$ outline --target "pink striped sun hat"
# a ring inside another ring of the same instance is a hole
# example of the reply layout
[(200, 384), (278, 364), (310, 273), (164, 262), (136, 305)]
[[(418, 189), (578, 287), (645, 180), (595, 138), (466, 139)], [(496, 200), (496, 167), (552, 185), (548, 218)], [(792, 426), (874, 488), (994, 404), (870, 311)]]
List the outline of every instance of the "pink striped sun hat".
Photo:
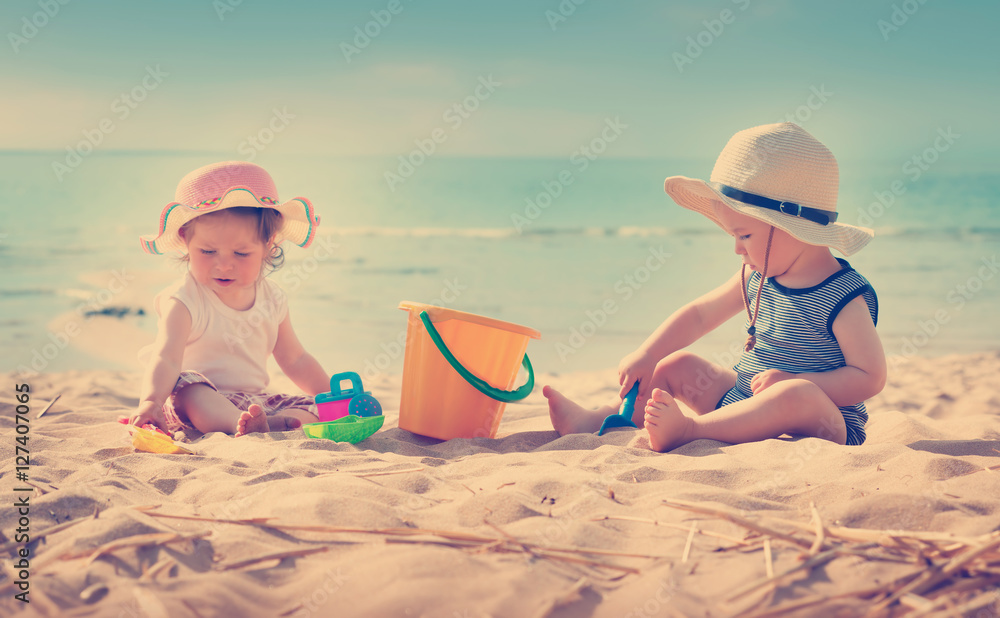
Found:
[(735, 134), (729, 141), (716, 161), (709, 181), (678, 176), (667, 178), (664, 185), (665, 191), (680, 206), (701, 213), (719, 225), (713, 204), (720, 201), (739, 213), (753, 217), (783, 230), (805, 243), (830, 247), (848, 256), (863, 248), (875, 235), (870, 229), (837, 222), (838, 166), (833, 154), (818, 140), (795, 123), (784, 122), (746, 129)]
[(178, 231), (184, 224), (201, 215), (235, 207), (254, 207), (275, 209), (283, 215), (283, 223), (276, 237), (277, 243), (287, 240), (301, 247), (307, 247), (312, 242), (320, 221), (309, 200), (297, 196), (281, 204), (273, 179), (262, 167), (248, 162), (230, 161), (211, 164), (190, 172), (178, 183), (174, 202), (169, 203), (162, 211), (157, 235), (140, 237), (142, 248), (149, 254), (161, 254), (171, 251), (184, 251), (185, 244)]

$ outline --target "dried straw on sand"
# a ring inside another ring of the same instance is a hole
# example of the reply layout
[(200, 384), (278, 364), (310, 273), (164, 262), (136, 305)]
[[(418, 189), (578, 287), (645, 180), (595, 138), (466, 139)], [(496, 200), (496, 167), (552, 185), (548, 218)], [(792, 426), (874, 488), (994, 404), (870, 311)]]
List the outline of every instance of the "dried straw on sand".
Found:
[[(398, 376), (366, 383), (387, 409), (386, 428), (358, 446), (308, 439), (295, 431), (235, 438), (215, 433), (189, 443), (194, 455), (136, 454), (115, 417), (135, 404), (136, 373), (74, 372), (31, 379), (37, 410), (61, 391), (61, 399), (31, 425), (30, 606), (14, 600), (16, 577), (6, 557), (0, 575), (0, 612), (6, 615), (173, 616), (630, 616), (998, 615), (1000, 607), (1000, 400), (995, 384), (1000, 353), (896, 363), (886, 391), (872, 402), (867, 444), (851, 449), (815, 439), (782, 439), (738, 446), (700, 440), (666, 455), (650, 452), (641, 431), (559, 437), (552, 432), (540, 394), (507, 409), (498, 438), (438, 442), (397, 429)], [(613, 395), (613, 372), (541, 377), (579, 400), (597, 406)], [(14, 483), (14, 408), (0, 395), (4, 478)], [(24, 546), (13, 538), (18, 518), (13, 508), (0, 511), (5, 556)]]

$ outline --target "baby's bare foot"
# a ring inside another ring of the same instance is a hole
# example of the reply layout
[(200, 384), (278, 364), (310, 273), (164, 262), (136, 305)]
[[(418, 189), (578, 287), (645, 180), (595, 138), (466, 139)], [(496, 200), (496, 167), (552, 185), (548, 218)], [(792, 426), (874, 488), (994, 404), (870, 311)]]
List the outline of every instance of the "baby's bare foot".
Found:
[[(562, 436), (572, 433), (592, 433), (599, 430), (604, 419), (608, 414), (608, 410), (588, 410), (570, 400), (550, 386), (545, 386), (542, 392), (548, 401), (551, 421), (555, 430)], [(613, 409), (610, 413), (614, 413)]]
[(668, 393), (660, 389), (654, 389), (652, 395), (645, 408), (645, 421), (644, 425), (649, 435), (650, 445), (653, 451), (664, 452), (682, 445), (690, 441), (689, 437), (693, 421), (683, 414), (673, 397)]
[(270, 431), (268, 420), (260, 405), (255, 404), (251, 404), (247, 411), (243, 412), (238, 420), (238, 427), (235, 436), (239, 437), (245, 435), (252, 433), (266, 433)]

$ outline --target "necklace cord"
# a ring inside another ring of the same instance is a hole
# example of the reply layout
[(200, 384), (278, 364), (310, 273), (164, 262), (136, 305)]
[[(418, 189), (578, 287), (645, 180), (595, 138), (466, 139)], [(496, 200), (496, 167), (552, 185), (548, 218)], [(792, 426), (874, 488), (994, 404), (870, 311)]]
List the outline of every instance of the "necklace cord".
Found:
[(753, 351), (756, 341), (756, 330), (755, 326), (760, 306), (761, 295), (768, 268), (769, 256), (775, 227), (771, 225), (768, 237), (765, 254), (764, 266), (756, 294), (755, 304), (752, 314), (751, 312), (745, 275), (746, 264), (743, 264), (741, 271), (741, 290), (745, 307), (750, 323), (748, 330), (748, 338), (744, 347), (745, 352)]

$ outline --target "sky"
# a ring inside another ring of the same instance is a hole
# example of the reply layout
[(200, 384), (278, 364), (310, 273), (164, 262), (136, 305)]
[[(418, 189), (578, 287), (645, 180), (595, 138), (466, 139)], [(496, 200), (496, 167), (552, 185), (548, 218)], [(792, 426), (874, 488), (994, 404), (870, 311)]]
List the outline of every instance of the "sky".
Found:
[(367, 0), (348, 2), (237, 0), (5, 0), (0, 13), (4, 124), (0, 125), (0, 150), (190, 151), (230, 153), (243, 160), (260, 154), (402, 155), (422, 146), (442, 156), (566, 157), (604, 137), (608, 157), (714, 157), (733, 133), (747, 127), (793, 118), (828, 145), (839, 159), (904, 161), (932, 146), (943, 130), (963, 137), (949, 161), (994, 171), (1000, 156), (1000, 41), (993, 30), (1000, 21), (1000, 3), (993, 1), (863, 0), (723, 0), (675, 2), (552, 0), (489, 2), (417, 0)]

